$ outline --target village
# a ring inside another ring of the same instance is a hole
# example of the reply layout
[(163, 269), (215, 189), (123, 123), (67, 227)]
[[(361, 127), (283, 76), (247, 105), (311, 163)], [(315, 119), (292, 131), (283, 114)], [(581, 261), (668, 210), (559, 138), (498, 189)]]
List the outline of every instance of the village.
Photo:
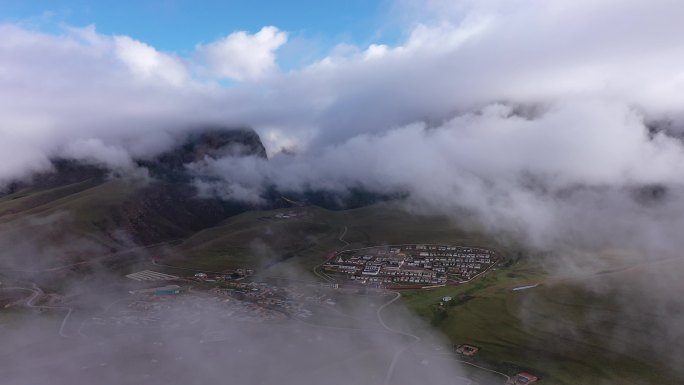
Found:
[(253, 271), (246, 269), (239, 269), (231, 274), (209, 274), (200, 272), (188, 277), (182, 277), (146, 270), (127, 275), (128, 278), (138, 282), (141, 288), (129, 291), (129, 297), (124, 306), (120, 306), (109, 314), (96, 317), (92, 320), (94, 325), (145, 326), (164, 325), (165, 314), (182, 308), (189, 323), (198, 322), (202, 317), (202, 312), (208, 309), (221, 318), (247, 322), (277, 322), (292, 318), (307, 318), (313, 314), (306, 305), (336, 305), (326, 285), (313, 285), (313, 287), (303, 287), (299, 285), (278, 285), (267, 282), (256, 282), (244, 279), (252, 275)]
[(408, 245), (381, 246), (343, 251), (332, 256), (321, 267), (326, 274), (360, 284), (388, 288), (409, 288), (441, 286), (466, 282), (483, 273), (495, 265), (498, 260), (494, 252), (485, 249), (469, 247), (438, 245), (406, 244)]

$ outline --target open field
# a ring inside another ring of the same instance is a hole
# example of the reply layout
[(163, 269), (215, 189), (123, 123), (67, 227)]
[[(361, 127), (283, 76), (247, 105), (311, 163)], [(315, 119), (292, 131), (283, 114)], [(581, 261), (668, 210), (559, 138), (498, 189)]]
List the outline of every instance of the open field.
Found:
[[(533, 265), (521, 261), (506, 269), (500, 269), (471, 284), (455, 288), (415, 291), (404, 295), (406, 305), (430, 322), (434, 316), (433, 309), (443, 296), (453, 296), (457, 301), (455, 305), (448, 308), (448, 317), (436, 321), (436, 326), (453, 344), (468, 343), (481, 348), (479, 354), (470, 360), (510, 373), (522, 370), (528, 370), (543, 377), (543, 383), (562, 384), (590, 383), (597, 384), (675, 384), (681, 381), (672, 374), (664, 372), (659, 362), (648, 360), (651, 356), (641, 351), (637, 336), (650, 334), (646, 328), (634, 329), (635, 338), (616, 341), (616, 331), (626, 327), (614, 299), (590, 293), (571, 280), (559, 281), (548, 280), (544, 273)], [(520, 291), (512, 291), (513, 288), (541, 282), (541, 286)]]
[(102, 245), (104, 247), (116, 247), (116, 243), (106, 231), (113, 227), (112, 214), (115, 208), (120, 207), (135, 191), (130, 184), (122, 181), (112, 180), (99, 184), (93, 181), (86, 181), (49, 189), (33, 190), (23, 190), (0, 198), (0, 224), (11, 222), (11, 231), (22, 231), (34, 227), (49, 230), (51, 240), (62, 238), (79, 238)]
[[(677, 384), (680, 379), (662, 370), (666, 366), (650, 360), (650, 355), (640, 351), (638, 338), (615, 341), (615, 331), (625, 327), (612, 298), (588, 293), (577, 281), (552, 279), (537, 265), (527, 260), (512, 263), (519, 255), (517, 249), (500, 245), (474, 231), (466, 231), (440, 218), (415, 217), (385, 204), (360, 209), (335, 212), (313, 207), (304, 208), (311, 214), (304, 217), (278, 221), (266, 219), (279, 211), (245, 213), (228, 220), (219, 226), (200, 232), (184, 241), (176, 251), (186, 256), (173, 262), (219, 270), (246, 264), (274, 275), (294, 270), (309, 272), (324, 260), (325, 256), (343, 246), (339, 239), (345, 225), (348, 230), (343, 237), (349, 248), (407, 242), (433, 243), (492, 247), (504, 257), (504, 262), (484, 277), (462, 286), (404, 292), (403, 301), (412, 311), (431, 323), (453, 343), (469, 343), (482, 348), (478, 355), (467, 360), (510, 374), (523, 370), (528, 370), (543, 377), (543, 383), (575, 384), (578, 380), (594, 384)], [(612, 271), (601, 271), (595, 279), (612, 279), (614, 283), (629, 282), (628, 269), (619, 266)], [(448, 307), (447, 318), (435, 320), (434, 307), (444, 295), (454, 297), (454, 304)], [(622, 259), (614, 255), (603, 256), (611, 264)], [(632, 331), (645, 337), (650, 332), (642, 327)], [(533, 286), (539, 283), (543, 285), (525, 290), (511, 291), (516, 287)], [(245, 245), (244, 239), (256, 240), (251, 244)], [(595, 315), (597, 320), (586, 321)]]
[(184, 258), (177, 258), (176, 262), (208, 269), (220, 270), (248, 264), (252, 266), (277, 270), (284, 269), (309, 270), (322, 262), (326, 256), (345, 245), (338, 239), (346, 225), (344, 241), (349, 243), (348, 248), (363, 247), (370, 245), (398, 244), (417, 239), (425, 243), (465, 244), (473, 246), (491, 246), (493, 241), (474, 231), (468, 231), (454, 225), (445, 218), (414, 216), (390, 204), (380, 204), (352, 210), (333, 211), (315, 207), (307, 207), (300, 209), (308, 212), (307, 216), (285, 220), (265, 219), (273, 217), (277, 213), (291, 210), (256, 211), (241, 214), (228, 219), (218, 226), (202, 231), (187, 239), (174, 250)]
[[(649, 325), (625, 323), (618, 311), (623, 304), (618, 304), (614, 296), (587, 291), (584, 284), (588, 281), (617, 286), (628, 284), (640, 270), (652, 269), (647, 266), (622, 266), (615, 263), (623, 258), (615, 256), (607, 263), (611, 268), (599, 270), (591, 277), (551, 278), (537, 265), (528, 259), (517, 261), (522, 252), (509, 243), (500, 242), (471, 228), (455, 226), (449, 219), (411, 215), (391, 204), (379, 204), (354, 210), (332, 211), (316, 207), (248, 212), (229, 218), (217, 226), (200, 231), (187, 238), (145, 250), (144, 262), (156, 257), (166, 264), (194, 269), (219, 271), (240, 267), (250, 267), (269, 276), (295, 275), (310, 281), (318, 280), (312, 269), (322, 263), (326, 256), (344, 246), (349, 248), (404, 243), (428, 243), (485, 247), (495, 250), (503, 259), (502, 264), (482, 278), (461, 286), (404, 292), (402, 300), (411, 311), (430, 323), (453, 344), (468, 343), (482, 348), (477, 356), (466, 359), (477, 364), (511, 374), (521, 370), (528, 370), (543, 377), (542, 383), (555, 384), (679, 384), (682, 380), (663, 370), (665, 366), (641, 349), (642, 342), (664, 331), (649, 330)], [(16, 218), (14, 212), (24, 215), (46, 215), (68, 211), (71, 220), (56, 230), (69, 234), (77, 234), (107, 247), (112, 240), (102, 236), (112, 209), (129, 197), (128, 187), (112, 181), (92, 187), (85, 183), (63, 188), (69, 191), (21, 191), (0, 199), (1, 222)], [(455, 299), (443, 315), (435, 316), (435, 307), (445, 295)], [(293, 210), (306, 210), (306, 215), (289, 218), (274, 218), (277, 214)], [(126, 266), (120, 268), (121, 273), (145, 269), (150, 266)], [(543, 285), (520, 291), (511, 291), (515, 287), (532, 286), (539, 283)], [(168, 273), (182, 275), (178, 270)], [(652, 272), (654, 281), (659, 274)], [(344, 242), (339, 241), (344, 231)]]

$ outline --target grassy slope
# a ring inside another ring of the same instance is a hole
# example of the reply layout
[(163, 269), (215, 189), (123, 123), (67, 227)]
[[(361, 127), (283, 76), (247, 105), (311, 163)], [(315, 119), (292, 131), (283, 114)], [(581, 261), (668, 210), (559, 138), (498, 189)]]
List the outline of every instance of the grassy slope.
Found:
[[(628, 353), (639, 350), (637, 346), (631, 346), (620, 353), (616, 353), (614, 337), (611, 332), (621, 320), (617, 312), (607, 315), (617, 306), (611, 298), (589, 293), (571, 280), (559, 282), (545, 281), (544, 273), (529, 264), (519, 263), (505, 269), (498, 269), (479, 281), (461, 287), (405, 293), (405, 302), (416, 312), (427, 319), (431, 318), (434, 305), (445, 295), (457, 297), (464, 294), (474, 297), (461, 304), (450, 308), (448, 318), (439, 324), (439, 329), (454, 343), (469, 343), (483, 348), (475, 360), (505, 372), (513, 373), (519, 370), (529, 370), (544, 377), (544, 383), (563, 384), (589, 383), (594, 384), (676, 384), (682, 381), (665, 374), (657, 362), (649, 362), (648, 356)], [(511, 288), (544, 281), (543, 286), (525, 291), (512, 292)], [(587, 320), (588, 316), (602, 317), (600, 322)], [(644, 329), (634, 333), (648, 333)]]
[[(604, 329), (582, 324), (583, 317), (594, 312), (596, 308), (609, 309), (615, 305), (610, 298), (593, 296), (575, 286), (572, 281), (551, 283), (540, 268), (522, 261), (507, 267), (503, 267), (468, 285), (404, 293), (404, 300), (413, 311), (430, 321), (433, 307), (444, 296), (470, 295), (471, 299), (449, 309), (449, 317), (437, 327), (454, 343), (471, 343), (483, 348), (476, 361), (512, 374), (524, 368), (544, 376), (544, 383), (561, 384), (589, 383), (594, 384), (673, 384), (678, 382), (661, 373), (662, 369), (641, 356), (615, 352), (606, 344), (612, 337), (609, 332), (611, 325), (603, 324)], [(495, 247), (504, 255), (514, 254), (513, 250), (498, 246), (490, 239), (475, 232), (458, 228), (444, 219), (411, 216), (390, 205), (377, 205), (348, 211), (330, 211), (313, 207), (305, 208), (310, 214), (304, 218), (281, 220), (266, 220), (262, 218), (285, 210), (246, 213), (229, 219), (217, 227), (200, 232), (183, 242), (177, 251), (187, 257), (173, 262), (214, 270), (249, 265), (263, 267), (264, 260), (291, 255), (269, 269), (296, 268), (309, 271), (323, 260), (324, 256), (344, 245), (338, 239), (345, 226), (349, 229), (343, 239), (353, 247), (390, 243), (445, 243)], [(544, 286), (529, 291), (511, 292), (511, 288), (544, 281)], [(614, 281), (629, 280), (629, 277), (616, 277)], [(579, 330), (571, 330), (571, 325), (579, 325)]]
[[(413, 311), (429, 319), (434, 305), (444, 295), (456, 296), (465, 293), (474, 298), (450, 309), (448, 318), (438, 327), (454, 343), (471, 343), (483, 348), (477, 359), (508, 372), (528, 368), (544, 376), (544, 382), (558, 384), (585, 383), (600, 384), (595, 378), (604, 378), (607, 384), (675, 384), (670, 378), (659, 377), (658, 367), (650, 366), (645, 359), (624, 354), (617, 354), (605, 349), (603, 342), (610, 335), (603, 335), (600, 328), (569, 333), (563, 328), (570, 320), (577, 321), (593, 307), (611, 308), (611, 299), (592, 297), (567, 282), (547, 283), (543, 287), (525, 292), (510, 292), (512, 287), (545, 280), (544, 274), (532, 265), (516, 264), (507, 269), (500, 269), (473, 283), (459, 287), (405, 293), (405, 301)], [(348, 211), (330, 211), (315, 207), (305, 208), (309, 213), (306, 217), (286, 220), (263, 220), (263, 216), (272, 216), (279, 211), (245, 213), (229, 219), (219, 226), (199, 232), (172, 250), (183, 256), (174, 262), (211, 269), (222, 269), (239, 266), (264, 266), (275, 260), (280, 260), (270, 269), (293, 268), (309, 270), (323, 260), (324, 256), (344, 245), (338, 239), (344, 228), (348, 229), (344, 238), (353, 247), (390, 243), (442, 243), (497, 247), (488, 237), (456, 227), (445, 219), (411, 216), (390, 205), (378, 205)], [(60, 230), (109, 242), (99, 235), (110, 215), (110, 209), (122, 203), (133, 191), (122, 182), (110, 181), (97, 186), (85, 182), (44, 191), (23, 191), (0, 198), (0, 223), (31, 215), (45, 215), (63, 211), (71, 212), (72, 219)], [(504, 255), (511, 250), (499, 249)]]
[(15, 227), (19, 224), (29, 226), (45, 224), (40, 221), (32, 222), (30, 218), (40, 218), (55, 214), (65, 214), (56, 229), (59, 233), (80, 236), (107, 245), (112, 244), (111, 240), (104, 236), (102, 231), (110, 223), (112, 209), (120, 205), (136, 191), (129, 183), (118, 180), (114, 180), (101, 183), (95, 183), (88, 181), (51, 189), (39, 190), (25, 190), (0, 198), (0, 223), (14, 222), (11, 226)]
[(270, 269), (289, 268), (309, 270), (323, 261), (326, 255), (345, 245), (339, 239), (346, 226), (347, 230), (343, 238), (351, 248), (372, 245), (414, 242), (453, 243), (487, 246), (493, 243), (485, 237), (456, 227), (444, 218), (432, 218), (412, 216), (392, 205), (382, 204), (353, 210), (331, 211), (316, 207), (302, 208), (308, 214), (303, 217), (284, 220), (264, 219), (289, 210), (257, 211), (240, 214), (225, 221), (219, 226), (199, 232), (186, 240), (176, 250), (184, 258), (178, 258), (173, 262), (214, 270), (220, 270), (238, 266), (264, 266), (265, 261), (281, 260)]

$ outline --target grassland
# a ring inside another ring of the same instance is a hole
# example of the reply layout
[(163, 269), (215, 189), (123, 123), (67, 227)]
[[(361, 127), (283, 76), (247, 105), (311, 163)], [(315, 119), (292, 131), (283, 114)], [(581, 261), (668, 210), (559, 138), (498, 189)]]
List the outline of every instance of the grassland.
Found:
[[(652, 359), (639, 346), (639, 338), (616, 340), (615, 331), (623, 327), (617, 303), (608, 296), (588, 292), (578, 279), (559, 280), (548, 276), (540, 266), (525, 258), (517, 260), (520, 253), (517, 248), (503, 245), (472, 229), (458, 227), (444, 218), (413, 216), (391, 205), (378, 205), (354, 210), (330, 211), (314, 207), (304, 208), (306, 215), (285, 220), (273, 219), (274, 215), (285, 210), (245, 213), (229, 219), (219, 226), (198, 233), (180, 244), (175, 263), (215, 270), (247, 265), (276, 272), (295, 269), (309, 272), (328, 254), (345, 244), (338, 239), (346, 226), (344, 241), (350, 243), (348, 247), (400, 243), (441, 243), (491, 247), (506, 258), (505, 262), (482, 278), (462, 286), (404, 292), (403, 298), (407, 307), (430, 323), (453, 344), (468, 343), (481, 347), (481, 353), (472, 360), (476, 363), (511, 374), (521, 370), (529, 370), (543, 377), (547, 384), (678, 384), (681, 380), (664, 370), (665, 365)], [(622, 267), (592, 275), (590, 279), (612, 280), (616, 283), (631, 281)], [(435, 321), (435, 307), (443, 296), (455, 297), (454, 304), (447, 308), (447, 317)], [(542, 283), (540, 287), (524, 291), (510, 291), (513, 287)], [(650, 333), (642, 327), (633, 332), (643, 335)], [(615, 255), (604, 258), (619, 260)]]
[[(428, 243), (450, 243), (492, 247), (492, 240), (472, 230), (466, 230), (456, 226), (446, 218), (425, 217), (411, 215), (392, 204), (382, 204), (352, 210), (332, 211), (316, 207), (307, 207), (298, 209), (305, 214), (300, 217), (288, 219), (274, 219), (275, 214), (292, 211), (288, 209), (249, 212), (230, 218), (218, 226), (200, 232), (185, 240), (175, 249), (178, 257), (172, 260), (183, 265), (201, 267), (211, 270), (220, 270), (244, 265), (275, 270), (286, 269), (309, 270), (322, 262), (327, 255), (348, 243), (350, 248), (374, 245), (407, 243), (418, 240)], [(344, 231), (343, 242), (339, 239)]]
[(54, 188), (38, 190), (23, 190), (0, 198), (0, 224), (12, 222), (12, 230), (22, 230), (26, 228), (51, 226), (50, 230), (54, 237), (67, 236), (72, 238), (79, 237), (108, 246), (115, 244), (106, 235), (103, 230), (111, 226), (112, 217), (112, 210), (120, 205), (136, 191), (131, 184), (120, 180), (113, 180), (102, 183), (95, 181), (88, 180), (82, 182)]
[[(517, 260), (521, 252), (509, 243), (500, 242), (470, 226), (456, 226), (449, 218), (412, 215), (391, 204), (381, 204), (352, 210), (331, 211), (316, 207), (299, 208), (303, 215), (287, 219), (276, 219), (275, 215), (292, 209), (247, 212), (228, 219), (217, 226), (199, 232), (179, 242), (150, 252), (172, 265), (217, 271), (237, 267), (252, 267), (275, 274), (291, 271), (305, 272), (315, 279), (311, 271), (330, 253), (348, 243), (350, 248), (384, 244), (413, 243), (439, 243), (489, 247), (496, 250), (509, 262), (479, 279), (463, 286), (404, 292), (403, 300), (409, 309), (430, 323), (453, 344), (467, 343), (479, 346), (481, 350), (474, 362), (511, 374), (519, 370), (528, 370), (541, 375), (545, 384), (680, 384), (684, 381), (663, 369), (667, 365), (659, 362), (638, 345), (653, 334), (648, 325), (627, 324), (628, 334), (615, 332), (626, 329), (614, 297), (587, 291), (584, 280), (592, 280), (618, 286), (634, 279), (634, 268), (616, 268), (598, 272), (590, 277), (560, 280), (549, 277), (539, 266), (527, 259)], [(79, 234), (105, 244), (109, 241), (102, 234), (112, 209), (130, 197), (131, 187), (120, 182), (111, 181), (96, 186), (86, 182), (43, 191), (22, 191), (0, 198), (0, 222), (61, 212), (69, 213), (71, 219), (57, 230), (68, 234)], [(435, 307), (443, 296), (455, 297), (453, 305), (447, 307), (445, 316), (435, 317)], [(513, 292), (513, 287), (542, 283), (539, 288)], [(27, 226), (40, 225), (28, 222)]]
[[(544, 383), (561, 384), (677, 384), (682, 380), (663, 369), (662, 363), (643, 352), (639, 345), (639, 338), (615, 341), (615, 331), (625, 327), (614, 299), (589, 292), (573, 280), (550, 280), (542, 270), (528, 262), (522, 261), (492, 272), (480, 280), (464, 286), (409, 292), (404, 295), (406, 305), (426, 320), (435, 320), (435, 307), (444, 295), (454, 297), (455, 305), (447, 307), (447, 316), (439, 319), (436, 326), (453, 344), (466, 343), (478, 346), (481, 350), (474, 362), (511, 374), (520, 370), (528, 370), (544, 378)], [(512, 292), (513, 288), (542, 282), (539, 288)], [(647, 334), (648, 330), (632, 330), (636, 333)]]

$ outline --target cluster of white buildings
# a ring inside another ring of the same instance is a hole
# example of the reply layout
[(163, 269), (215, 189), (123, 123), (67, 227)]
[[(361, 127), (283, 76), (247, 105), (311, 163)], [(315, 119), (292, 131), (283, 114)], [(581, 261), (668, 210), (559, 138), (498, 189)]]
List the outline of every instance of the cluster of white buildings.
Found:
[(456, 280), (460, 281), (469, 279), (490, 267), (496, 260), (495, 255), (489, 250), (451, 246), (431, 245), (400, 245), (385, 247), (375, 247), (343, 252), (339, 254), (331, 261), (323, 265), (323, 269), (329, 273), (346, 275), (352, 281), (371, 284), (421, 286), (446, 284), (448, 280)]

